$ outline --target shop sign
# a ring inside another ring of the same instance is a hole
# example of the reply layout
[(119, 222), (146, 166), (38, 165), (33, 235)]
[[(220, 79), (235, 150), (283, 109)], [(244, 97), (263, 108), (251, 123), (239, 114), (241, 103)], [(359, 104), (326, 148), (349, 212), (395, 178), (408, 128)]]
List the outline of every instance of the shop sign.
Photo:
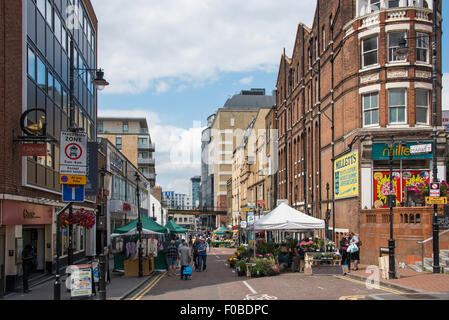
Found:
[(240, 224), (240, 228), (245, 229), (247, 226), (247, 222), (245, 221), (241, 221)]
[(124, 202), (123, 205), (123, 211), (131, 211), (131, 204), (129, 203)]
[(71, 283), (71, 297), (92, 296), (92, 270), (90, 266), (82, 267), (72, 266), (72, 272), (70, 277)]
[(430, 144), (424, 144), (414, 145), (410, 146), (410, 153), (413, 155), (424, 154), (433, 152), (432, 151), (432, 144), (428, 143)]
[(447, 204), (447, 197), (426, 197), (426, 204)]
[(21, 202), (5, 200), (6, 201), (2, 201), (2, 212), (0, 222), (1, 225), (29, 225), (48, 224), (52, 224), (53, 207), (41, 205), (31, 204)]
[[(371, 159), (376, 160), (388, 160), (391, 152), (394, 160), (401, 159), (405, 160), (408, 159), (430, 159), (434, 158), (432, 153), (417, 154), (413, 154), (411, 150), (412, 146), (420, 145), (419, 143), (413, 142), (408, 142), (404, 147), (399, 143), (394, 144), (392, 149), (387, 144), (381, 143), (373, 143), (372, 148)], [(415, 150), (421, 147), (413, 147)]]
[(37, 143), (24, 143), (20, 144), (20, 150), (21, 156), (46, 156), (47, 154), (47, 144)]
[[(88, 165), (87, 170), (87, 175), (85, 193), (86, 196), (94, 196), (97, 194), (98, 184), (98, 142), (88, 142), (87, 149), (87, 161)], [(106, 181), (106, 176), (105, 179)]]
[(247, 214), (247, 218), (246, 220), (248, 221), (246, 221), (248, 225), (253, 224), (254, 222), (254, 214), (251, 210), (251, 212), (248, 212)]
[(334, 165), (334, 172), (335, 178), (334, 183), (335, 199), (340, 199), (354, 197), (358, 197), (358, 184), (359, 180), (358, 175), (358, 151), (356, 151), (339, 158), (335, 160)]
[(265, 200), (258, 200), (257, 202), (258, 206), (265, 206)]

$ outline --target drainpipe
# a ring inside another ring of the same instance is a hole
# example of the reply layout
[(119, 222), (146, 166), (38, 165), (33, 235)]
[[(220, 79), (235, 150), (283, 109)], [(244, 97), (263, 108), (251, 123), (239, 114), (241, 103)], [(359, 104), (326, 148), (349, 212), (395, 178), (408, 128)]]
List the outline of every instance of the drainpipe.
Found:
[(319, 150), (318, 154), (319, 160), (319, 182), (318, 186), (319, 194), (318, 192), (319, 200), (319, 218), (322, 219), (322, 197), (321, 193), (322, 175), (322, 170), (321, 141), (321, 69), (320, 52), (321, 48), (320, 35), (320, 13), (319, 15), (320, 9), (320, 0), (317, 0), (317, 31), (318, 50), (317, 54), (318, 68), (318, 96), (317, 98), (319, 119), (318, 128), (318, 138)]
[(284, 109), (284, 130), (285, 130), (284, 135), (284, 139), (285, 147), (284, 145), (285, 170), (284, 168), (285, 176), (285, 199), (289, 200), (288, 199), (288, 169), (287, 171), (288, 165), (287, 154), (288, 150), (287, 139), (287, 120), (286, 99), (287, 95), (286, 82), (286, 62), (285, 47), (284, 49), (284, 99), (283, 103)]
[(304, 26), (302, 26), (302, 44), (303, 42), (302, 51), (302, 107), (302, 111), (303, 133), (303, 169), (304, 191), (303, 189), (304, 197), (304, 212), (306, 213), (308, 208), (307, 185), (307, 178), (308, 174), (307, 173), (307, 133), (306, 126), (305, 105), (306, 101), (305, 100), (305, 81), (304, 77), (305, 71), (305, 56), (304, 41), (305, 39)]

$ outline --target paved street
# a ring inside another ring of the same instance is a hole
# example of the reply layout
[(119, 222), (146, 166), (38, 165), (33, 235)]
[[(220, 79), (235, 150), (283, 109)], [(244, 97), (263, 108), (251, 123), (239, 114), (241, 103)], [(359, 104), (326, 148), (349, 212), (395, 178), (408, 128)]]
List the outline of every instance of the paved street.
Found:
[(142, 290), (142, 294), (148, 290), (144, 295), (140, 295), (135, 299), (144, 300), (240, 300), (262, 298), (272, 300), (339, 300), (364, 299), (370, 295), (390, 293), (395, 294), (395, 290), (384, 288), (379, 290), (366, 288), (365, 282), (350, 279), (346, 280), (345, 277), (327, 276), (310, 276), (298, 273), (287, 273), (272, 277), (253, 278), (239, 277), (227, 264), (227, 258), (234, 253), (234, 249), (214, 248), (208, 255), (207, 272), (194, 272), (192, 280), (186, 281), (173, 277), (164, 276), (157, 283), (153, 283), (151, 289), (148, 287)]

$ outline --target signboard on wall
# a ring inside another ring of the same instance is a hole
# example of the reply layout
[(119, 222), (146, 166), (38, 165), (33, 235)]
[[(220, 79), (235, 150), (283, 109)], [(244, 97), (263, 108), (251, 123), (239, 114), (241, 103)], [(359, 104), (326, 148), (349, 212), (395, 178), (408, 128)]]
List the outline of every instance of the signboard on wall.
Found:
[(449, 110), (443, 110), (442, 113), (442, 124), (445, 128), (447, 133), (448, 131), (449, 133)]
[(372, 148), (371, 159), (376, 160), (389, 160), (389, 156), (392, 151), (393, 154), (393, 159), (396, 160), (403, 159), (401, 160), (414, 159), (432, 159), (434, 154), (430, 153), (414, 154), (410, 151), (412, 146), (421, 145), (431, 144), (431, 142), (427, 143), (408, 142), (404, 147), (399, 143), (394, 144), (392, 149), (389, 148), (388, 144), (382, 143), (373, 143)]
[(334, 165), (334, 173), (335, 177), (334, 182), (334, 195), (335, 199), (340, 199), (353, 197), (357, 197), (359, 193), (358, 190), (359, 175), (358, 170), (358, 151), (356, 151), (339, 158), (335, 160)]

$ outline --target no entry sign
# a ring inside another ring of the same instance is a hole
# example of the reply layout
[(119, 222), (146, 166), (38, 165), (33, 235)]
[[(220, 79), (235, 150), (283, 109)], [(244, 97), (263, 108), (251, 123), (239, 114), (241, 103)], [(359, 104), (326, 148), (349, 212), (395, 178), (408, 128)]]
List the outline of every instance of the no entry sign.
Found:
[(62, 131), (61, 134), (60, 146), (61, 144), (60, 153), (60, 175), (78, 175), (87, 176), (87, 134), (85, 133)]

